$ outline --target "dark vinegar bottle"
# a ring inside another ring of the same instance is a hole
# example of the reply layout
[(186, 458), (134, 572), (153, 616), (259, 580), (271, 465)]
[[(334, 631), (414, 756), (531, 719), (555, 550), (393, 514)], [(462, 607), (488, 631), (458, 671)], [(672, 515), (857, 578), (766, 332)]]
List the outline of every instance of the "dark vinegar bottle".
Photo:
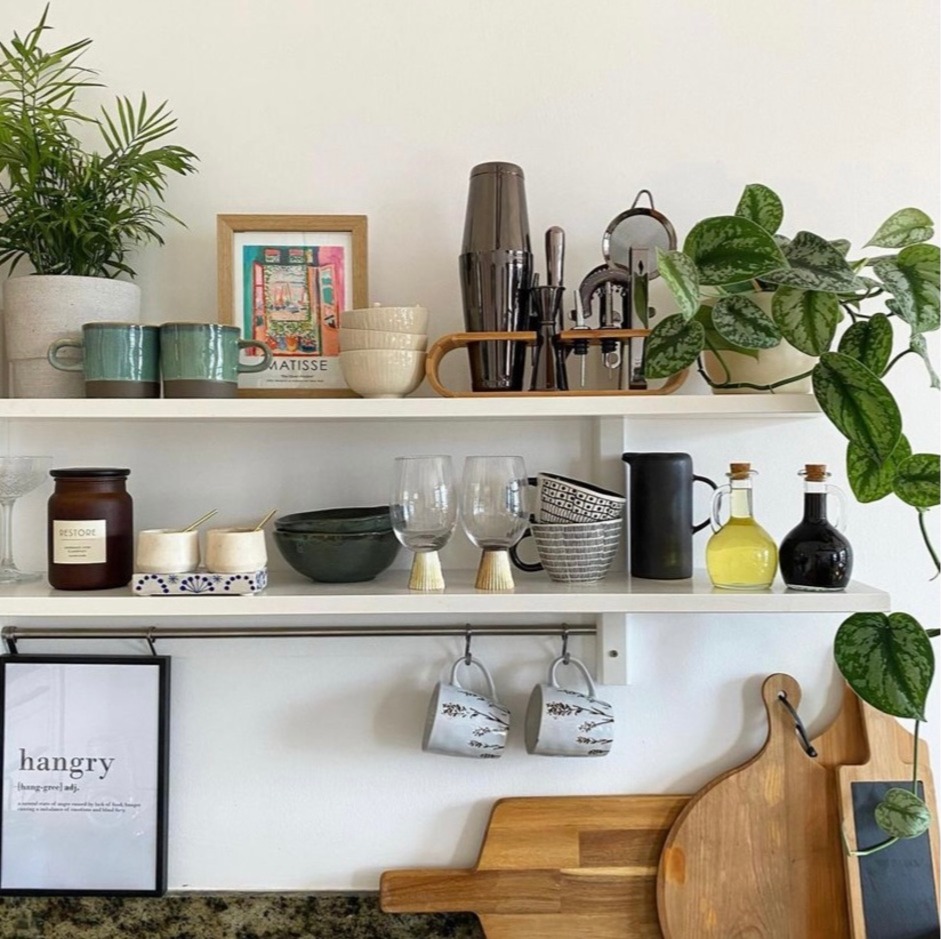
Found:
[[(838, 488), (827, 483), (826, 465), (808, 463), (800, 475), (804, 476), (804, 515), (802, 520), (782, 541), (779, 551), (779, 564), (784, 582), (789, 588), (806, 591), (837, 591), (845, 589), (850, 580), (853, 560), (852, 548), (841, 531), (845, 517), (845, 498)], [(840, 514), (836, 524), (831, 524), (827, 515), (827, 502), (830, 495), (836, 496), (840, 507)]]

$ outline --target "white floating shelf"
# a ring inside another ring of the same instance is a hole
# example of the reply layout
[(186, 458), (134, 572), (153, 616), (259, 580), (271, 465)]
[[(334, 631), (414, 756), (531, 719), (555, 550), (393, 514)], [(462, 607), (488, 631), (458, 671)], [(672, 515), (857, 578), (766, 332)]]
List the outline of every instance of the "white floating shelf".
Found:
[(284, 420), (318, 420), (327, 421), (380, 420), (529, 419), (542, 417), (723, 418), (804, 417), (820, 413), (815, 398), (810, 394), (702, 395), (673, 395), (621, 396), (581, 395), (498, 397), (483, 395), (463, 398), (411, 397), (401, 399), (315, 398), (162, 399), (0, 399), (0, 420), (106, 420), (117, 421), (188, 420), (263, 421)]
[(293, 576), (272, 574), (268, 589), (253, 596), (135, 596), (126, 588), (106, 591), (57, 591), (45, 585), (27, 584), (0, 588), (0, 606), (5, 621), (29, 618), (110, 620), (126, 617), (189, 619), (205, 616), (241, 617), (416, 616), (511, 614), (589, 615), (643, 613), (839, 613), (890, 610), (888, 593), (861, 583), (852, 583), (845, 592), (825, 593), (790, 591), (778, 585), (767, 591), (741, 592), (713, 588), (702, 571), (689, 580), (667, 581), (642, 580), (615, 573), (596, 585), (558, 585), (539, 575), (518, 575), (514, 592), (486, 593), (474, 589), (474, 571), (445, 571), (447, 589), (441, 593), (414, 593), (407, 589), (407, 571), (397, 570), (362, 584), (318, 584)]

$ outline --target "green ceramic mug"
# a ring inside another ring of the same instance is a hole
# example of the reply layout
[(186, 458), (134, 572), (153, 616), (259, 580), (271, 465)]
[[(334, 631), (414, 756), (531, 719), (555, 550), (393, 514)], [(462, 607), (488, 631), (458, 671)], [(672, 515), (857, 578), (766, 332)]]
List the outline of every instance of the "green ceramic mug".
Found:
[[(64, 371), (84, 371), (86, 398), (155, 398), (160, 396), (160, 339), (158, 326), (113, 322), (91, 322), (82, 325), (82, 338), (62, 338), (51, 343), (47, 351), (47, 359), (54, 368)], [(81, 353), (80, 358), (61, 358), (60, 353), (67, 349), (78, 349)]]
[[(217, 397), (236, 397), (239, 374), (261, 372), (268, 368), (272, 361), (272, 352), (265, 343), (254, 340), (242, 340), (238, 327), (229, 325), (185, 322), (170, 322), (160, 326), (160, 350), (164, 387), (164, 396), (168, 398)], [(241, 363), (239, 356), (242, 349), (258, 349), (262, 355), (261, 361), (254, 364)]]

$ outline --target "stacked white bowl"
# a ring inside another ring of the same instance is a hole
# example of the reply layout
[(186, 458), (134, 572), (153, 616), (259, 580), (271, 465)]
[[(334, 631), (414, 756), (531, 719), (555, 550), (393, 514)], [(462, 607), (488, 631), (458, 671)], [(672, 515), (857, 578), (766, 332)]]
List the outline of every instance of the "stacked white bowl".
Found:
[(376, 304), (371, 308), (345, 311), (340, 314), (339, 342), (340, 346), (339, 361), (347, 386), (356, 393), (367, 398), (402, 398), (418, 388), (424, 378), (427, 341), (428, 311), (420, 306), (392, 307)]

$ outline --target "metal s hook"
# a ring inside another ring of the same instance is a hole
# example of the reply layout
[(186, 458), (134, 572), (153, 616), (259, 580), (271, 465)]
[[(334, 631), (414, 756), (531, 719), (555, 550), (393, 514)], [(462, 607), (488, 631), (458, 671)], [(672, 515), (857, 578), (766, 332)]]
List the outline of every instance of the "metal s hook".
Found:
[(144, 637), (149, 647), (152, 656), (156, 657), (158, 654), (155, 645), (155, 639), (153, 633), (153, 627), (150, 627), (147, 632), (146, 636)]
[(811, 744), (805, 728), (799, 716), (787, 698), (786, 692), (782, 691), (778, 695), (778, 700), (783, 704), (795, 722), (795, 729), (800, 739), (802, 747), (810, 757), (817, 757), (818, 753)]
[(471, 645), (472, 635), (471, 629), (468, 627), (465, 632), (465, 647), (463, 661), (466, 666), (470, 666), (472, 663)]
[(569, 637), (569, 633), (568, 628), (563, 626), (562, 633), (562, 651), (561, 656), (563, 664), (569, 665), (571, 657), (568, 647)]

